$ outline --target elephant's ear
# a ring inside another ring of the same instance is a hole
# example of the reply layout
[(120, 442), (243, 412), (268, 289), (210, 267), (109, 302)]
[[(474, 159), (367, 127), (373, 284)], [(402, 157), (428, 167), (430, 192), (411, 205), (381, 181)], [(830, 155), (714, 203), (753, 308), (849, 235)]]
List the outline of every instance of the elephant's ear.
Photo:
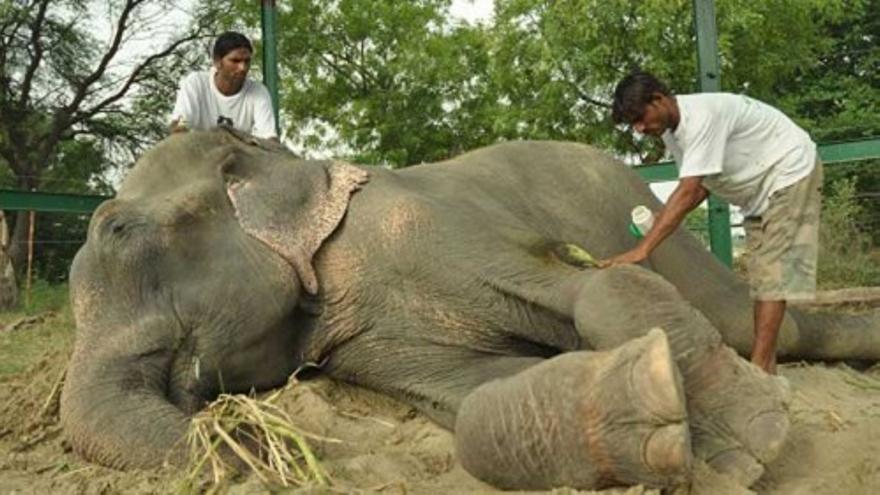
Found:
[(276, 251), (292, 265), (308, 293), (317, 294), (318, 281), (311, 261), (323, 241), (332, 234), (346, 213), (350, 198), (368, 179), (368, 172), (343, 162), (279, 160), (246, 154), (235, 153), (225, 160), (221, 168), (227, 187), (227, 192), (240, 225), (250, 235), (258, 239)]

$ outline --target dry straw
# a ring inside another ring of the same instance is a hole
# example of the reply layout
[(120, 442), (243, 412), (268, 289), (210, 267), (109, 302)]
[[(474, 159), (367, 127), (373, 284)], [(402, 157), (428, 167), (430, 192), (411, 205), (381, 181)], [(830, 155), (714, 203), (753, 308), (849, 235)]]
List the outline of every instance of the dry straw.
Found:
[[(295, 379), (288, 386), (264, 399), (258, 399), (252, 396), (222, 394), (206, 410), (194, 416), (188, 436), (191, 463), (184, 481), (186, 487), (193, 489), (206, 482), (216, 487), (222, 486), (238, 475), (244, 465), (266, 485), (285, 486), (328, 485), (328, 478), (306, 439), (327, 442), (338, 442), (338, 440), (322, 437), (306, 432), (295, 426), (289, 414), (274, 403), (282, 391), (297, 384)], [(210, 480), (202, 479), (206, 474)]]

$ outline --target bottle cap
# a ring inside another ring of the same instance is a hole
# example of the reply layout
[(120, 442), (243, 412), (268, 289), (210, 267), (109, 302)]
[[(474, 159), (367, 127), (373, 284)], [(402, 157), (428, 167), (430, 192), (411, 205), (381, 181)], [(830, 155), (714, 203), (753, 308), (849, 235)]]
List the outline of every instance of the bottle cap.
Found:
[(653, 224), (654, 216), (650, 209), (643, 205), (639, 205), (632, 210), (631, 215), (632, 223), (643, 237), (650, 230)]

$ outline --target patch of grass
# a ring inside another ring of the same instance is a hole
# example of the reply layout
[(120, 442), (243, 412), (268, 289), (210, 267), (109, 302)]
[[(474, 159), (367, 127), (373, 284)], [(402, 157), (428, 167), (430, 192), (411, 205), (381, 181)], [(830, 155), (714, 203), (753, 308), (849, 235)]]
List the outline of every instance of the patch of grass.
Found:
[(47, 353), (70, 345), (74, 335), (74, 324), (67, 300), (67, 285), (53, 285), (43, 282), (34, 284), (30, 306), (26, 307), (22, 296), (20, 309), (0, 313), (0, 377), (22, 372), (29, 366)]
[(848, 179), (841, 179), (831, 184), (829, 192), (824, 199), (820, 230), (820, 248), (818, 274), (818, 282), (821, 289), (831, 289), (844, 287), (880, 285), (880, 266), (870, 233), (864, 230), (862, 226), (869, 224), (866, 220), (867, 213), (864, 207), (858, 202), (856, 177)]
[(21, 311), (29, 315), (41, 314), (48, 311), (59, 312), (68, 306), (69, 292), (67, 284), (51, 284), (43, 280), (38, 279), (32, 284), (30, 298), (23, 290), (19, 298)]

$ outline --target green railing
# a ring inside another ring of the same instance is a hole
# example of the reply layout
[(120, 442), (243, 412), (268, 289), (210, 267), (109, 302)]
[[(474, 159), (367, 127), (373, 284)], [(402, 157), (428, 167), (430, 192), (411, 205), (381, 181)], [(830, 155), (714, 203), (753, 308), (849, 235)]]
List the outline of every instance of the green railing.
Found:
[(111, 198), (107, 196), (87, 195), (7, 190), (0, 189), (0, 210), (19, 210), (45, 212), (55, 212), (89, 214), (104, 201)]
[[(708, 224), (710, 248), (715, 256), (728, 266), (732, 266), (733, 254), (733, 248), (731, 239), (730, 212), (727, 204), (710, 195), (708, 207)], [(866, 139), (818, 145), (818, 151), (824, 165), (847, 162), (854, 162), (873, 159), (880, 159), (880, 138), (870, 138)], [(677, 170), (673, 162), (662, 162), (654, 164), (633, 167), (647, 183), (678, 181)], [(725, 232), (718, 232), (723, 228)]]
[[(104, 196), (22, 191), (0, 189), (0, 210), (16, 210), (89, 214), (110, 196)], [(830, 164), (841, 162), (852, 162), (870, 159), (880, 159), (880, 137), (862, 140), (819, 145), (819, 152), (824, 164)], [(676, 167), (669, 161), (655, 164), (637, 166), (633, 168), (648, 182), (677, 181)]]
[[(818, 145), (819, 155), (825, 165), (841, 162), (852, 162), (880, 158), (880, 138), (867, 138), (867, 139), (825, 144)], [(634, 166), (634, 168), (646, 182), (678, 181), (676, 166), (671, 162), (660, 162), (655, 164)]]

